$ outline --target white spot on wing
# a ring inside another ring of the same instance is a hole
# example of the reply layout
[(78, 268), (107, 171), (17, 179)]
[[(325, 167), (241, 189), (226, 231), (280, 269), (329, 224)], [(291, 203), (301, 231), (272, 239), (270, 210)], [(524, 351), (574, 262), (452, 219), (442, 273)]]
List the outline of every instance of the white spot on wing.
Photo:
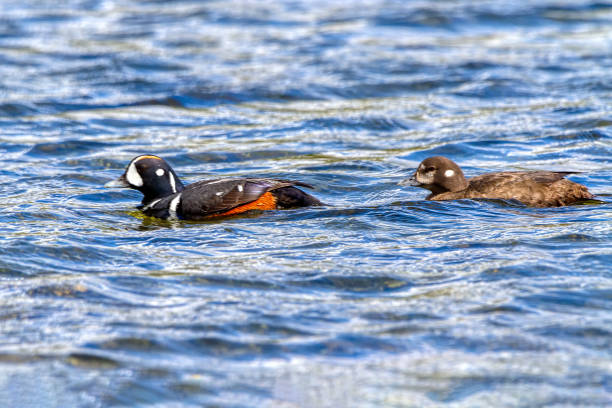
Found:
[(176, 182), (173, 174), (170, 171), (169, 176), (170, 183), (173, 193), (175, 193), (177, 192), (176, 187)]
[(161, 175), (162, 177), (165, 173), (164, 169), (160, 169), (162, 168), (156, 170), (156, 175), (161, 177)]
[(218, 196), (220, 196), (224, 194), (224, 192), (222, 191), (220, 191), (215, 194)]
[(238, 185), (237, 188), (239, 192), (242, 192), (243, 191), (243, 187), (242, 185)]
[(135, 162), (132, 162), (129, 166), (127, 171), (126, 174), (126, 179), (128, 183), (134, 186), (139, 187), (143, 186), (143, 180), (137, 169), (136, 170)]
[(450, 170), (446, 170), (444, 174), (445, 177), (451, 177), (455, 175), (455, 172), (453, 170), (449, 169)]
[(170, 216), (169, 214), (169, 219), (178, 219), (177, 212), (178, 205), (179, 205), (182, 193), (178, 194), (174, 199), (173, 198), (169, 205), (169, 210)]

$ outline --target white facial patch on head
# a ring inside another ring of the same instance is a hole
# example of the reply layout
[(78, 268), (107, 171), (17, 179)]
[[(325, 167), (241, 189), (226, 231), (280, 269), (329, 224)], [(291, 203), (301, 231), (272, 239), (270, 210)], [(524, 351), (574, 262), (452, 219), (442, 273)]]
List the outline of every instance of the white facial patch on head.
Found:
[(143, 180), (137, 169), (136, 170), (135, 162), (132, 162), (129, 166), (127, 171), (126, 174), (126, 179), (129, 184), (134, 186), (139, 187), (143, 186)]
[(449, 169), (450, 170), (446, 170), (444, 174), (445, 177), (451, 177), (455, 175), (455, 172), (453, 170)]
[(155, 173), (156, 173), (156, 175), (161, 177), (161, 175), (162, 177), (165, 173), (164, 169), (160, 169), (162, 168), (158, 169), (157, 169)]
[(419, 183), (424, 184), (433, 184), (433, 171), (431, 171), (427, 173), (421, 173), (419, 170), (416, 175), (416, 178)]

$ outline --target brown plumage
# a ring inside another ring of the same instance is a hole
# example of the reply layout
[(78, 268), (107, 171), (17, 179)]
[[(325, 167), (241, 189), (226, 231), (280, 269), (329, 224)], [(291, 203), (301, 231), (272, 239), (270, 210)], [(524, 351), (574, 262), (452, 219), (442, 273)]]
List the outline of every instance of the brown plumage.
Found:
[(569, 172), (535, 171), (519, 171), (488, 173), (466, 180), (462, 171), (456, 163), (442, 156), (435, 156), (426, 159), (420, 164), (413, 176), (401, 183), (420, 187), (430, 190), (431, 194), (427, 196), (427, 200), (446, 200), (479, 198), (496, 199), (513, 199), (534, 207), (548, 207), (563, 206), (590, 199), (594, 197), (585, 186), (565, 179)]

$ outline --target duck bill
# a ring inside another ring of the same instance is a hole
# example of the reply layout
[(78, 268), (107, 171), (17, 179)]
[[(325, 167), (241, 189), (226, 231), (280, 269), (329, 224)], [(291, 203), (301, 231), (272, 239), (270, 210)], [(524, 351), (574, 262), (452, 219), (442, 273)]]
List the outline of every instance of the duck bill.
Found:
[(104, 185), (104, 187), (109, 188), (130, 188), (130, 186), (127, 181), (124, 174), (122, 176), (115, 180), (109, 182)]
[(412, 176), (399, 182), (398, 184), (402, 186), (421, 186), (422, 184), (416, 180), (416, 176), (414, 175), (413, 175)]

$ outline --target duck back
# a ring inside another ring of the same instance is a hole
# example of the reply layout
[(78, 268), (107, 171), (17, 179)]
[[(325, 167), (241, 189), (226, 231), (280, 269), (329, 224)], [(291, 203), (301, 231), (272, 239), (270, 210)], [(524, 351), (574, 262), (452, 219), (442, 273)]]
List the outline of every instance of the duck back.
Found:
[(540, 207), (562, 206), (593, 198), (585, 186), (563, 178), (570, 173), (545, 171), (528, 171), (526, 172), (506, 172), (490, 173), (475, 177), (468, 180), (468, 186), (465, 190), (454, 192), (447, 192), (427, 197), (431, 200), (442, 200), (482, 198), (497, 199), (515, 199), (529, 206)]

